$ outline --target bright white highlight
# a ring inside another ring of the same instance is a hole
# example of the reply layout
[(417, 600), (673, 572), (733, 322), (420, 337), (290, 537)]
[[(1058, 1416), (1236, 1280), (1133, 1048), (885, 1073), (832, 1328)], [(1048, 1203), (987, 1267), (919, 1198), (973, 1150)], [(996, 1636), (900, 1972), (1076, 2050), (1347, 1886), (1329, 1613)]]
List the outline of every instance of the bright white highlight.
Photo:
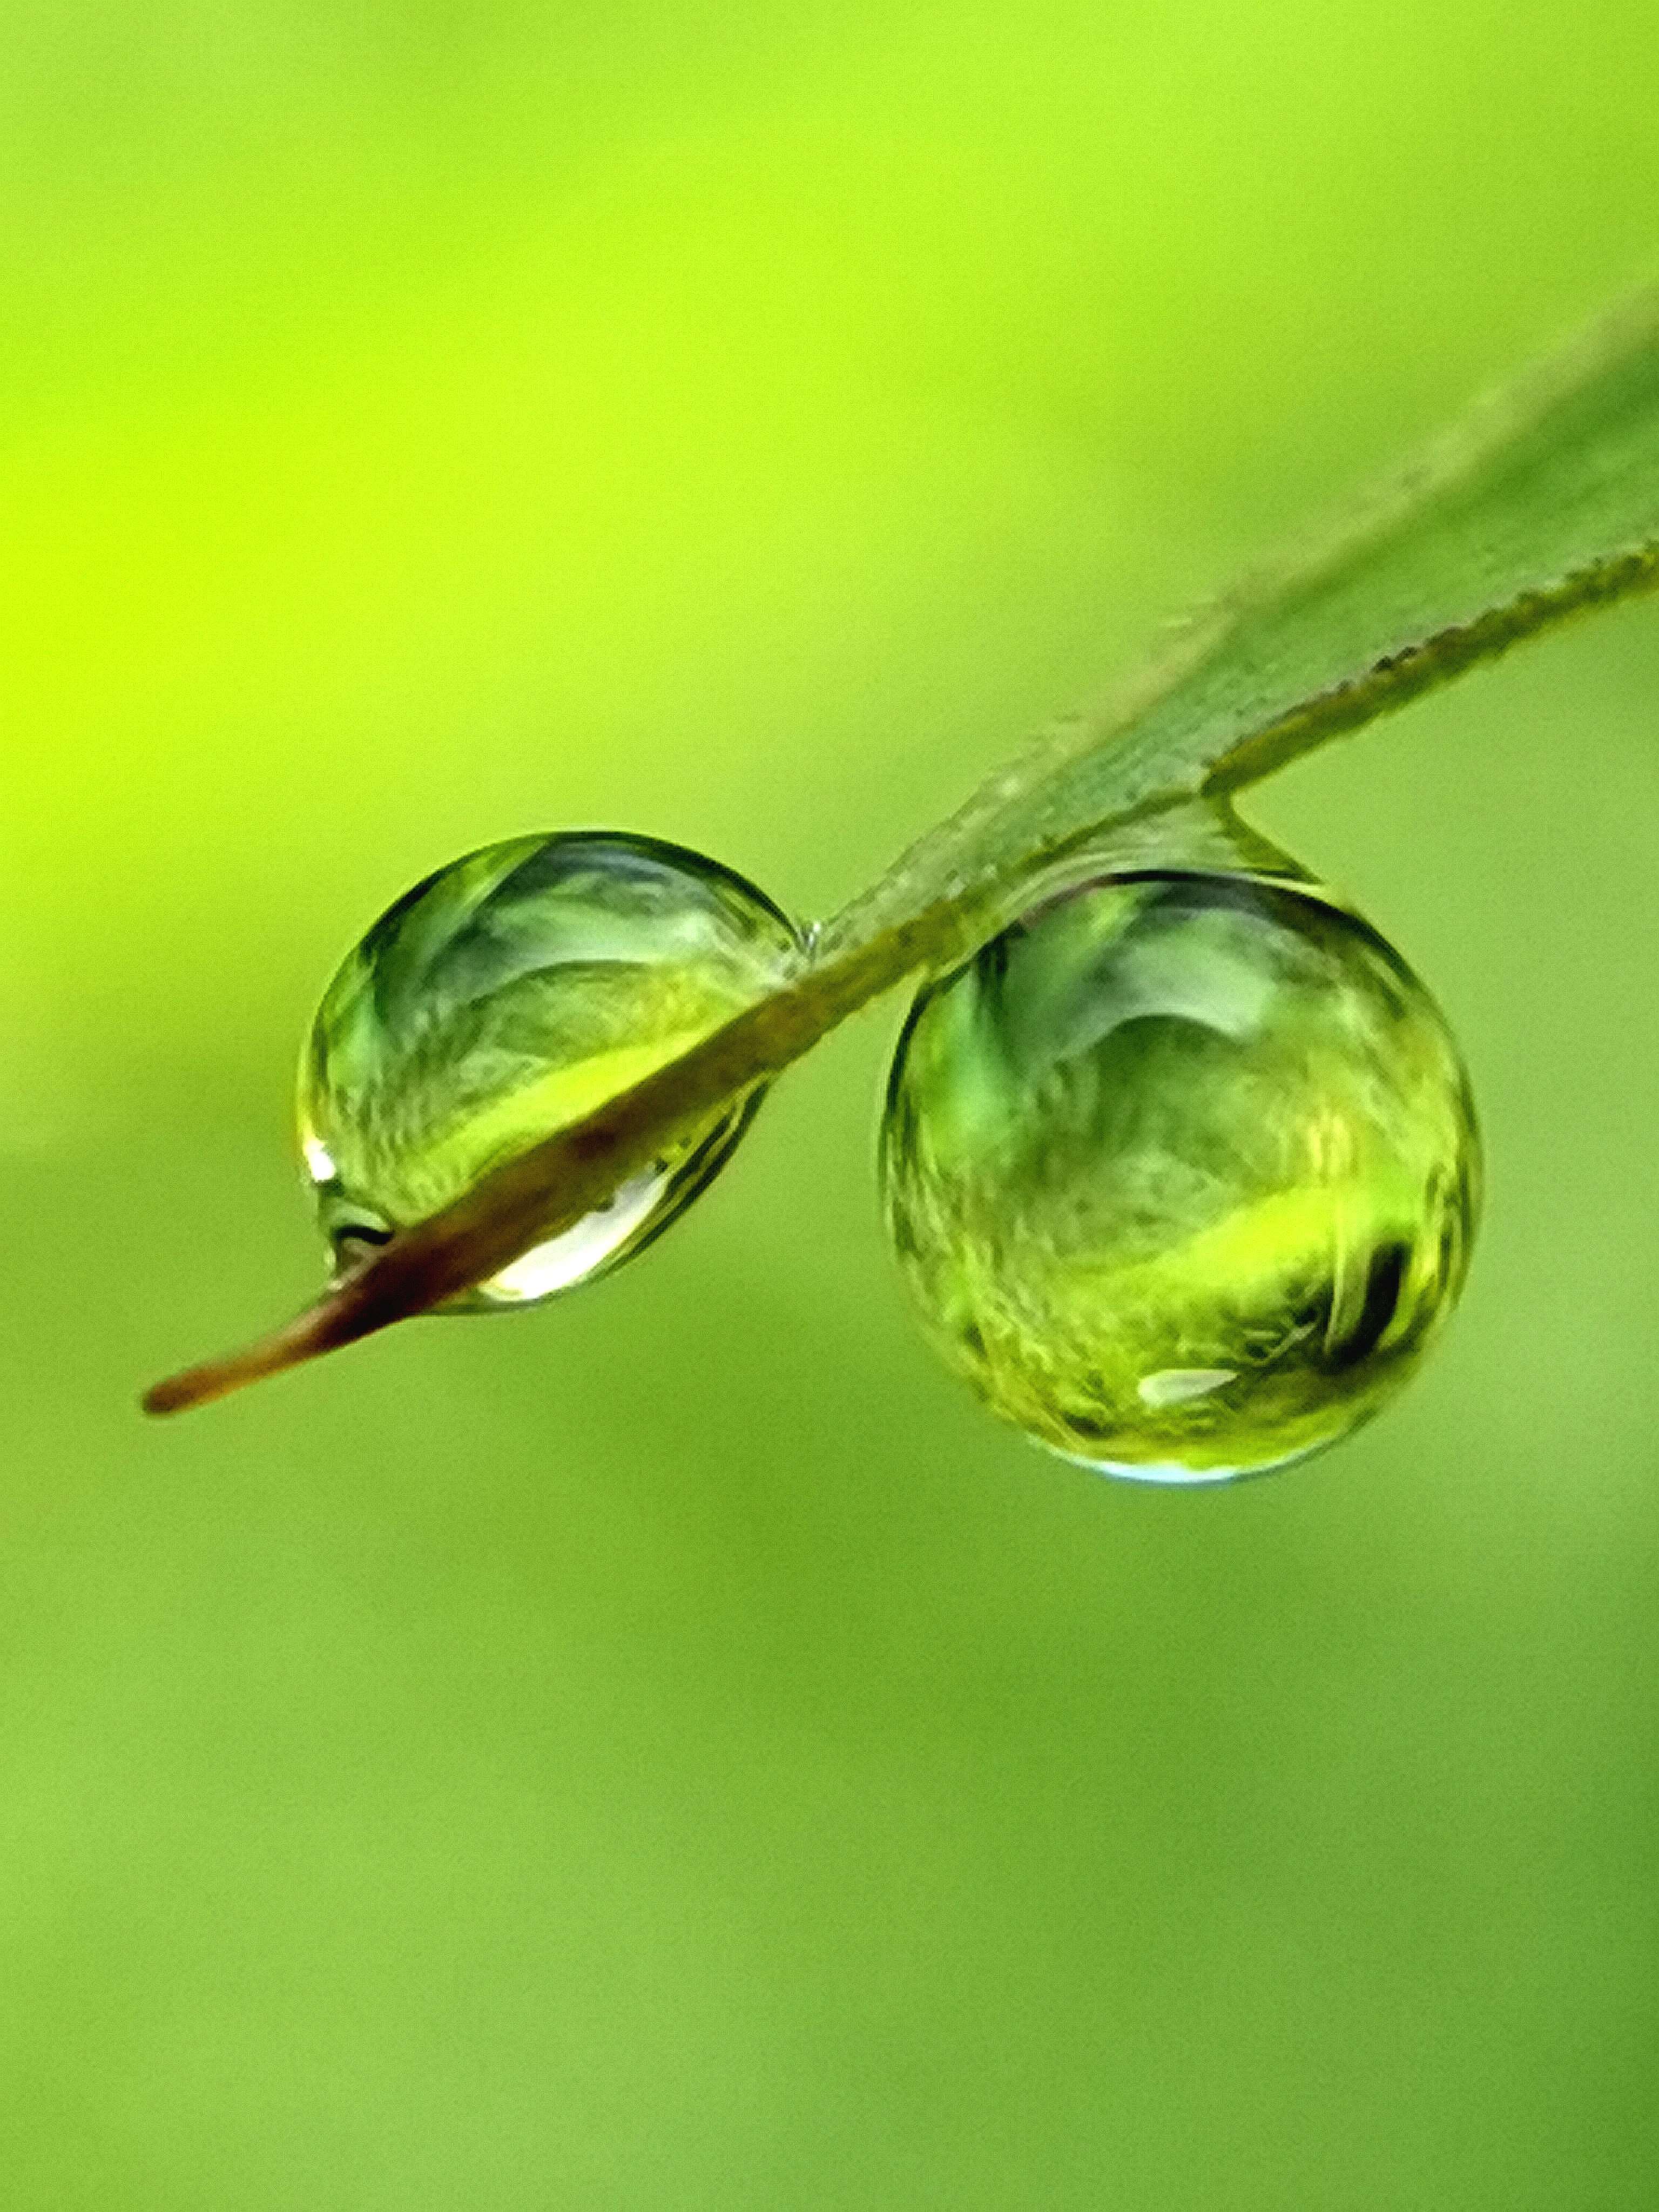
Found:
[(320, 1184), (334, 1180), (337, 1175), (337, 1164), (325, 1146), (314, 1136), (307, 1135), (303, 1138), (301, 1148), (307, 1169), (313, 1182)]
[(584, 1280), (625, 1241), (651, 1212), (666, 1178), (655, 1166), (623, 1184), (605, 1204), (559, 1235), (532, 1248), (478, 1287), (482, 1294), (494, 1302), (510, 1304), (534, 1302)]

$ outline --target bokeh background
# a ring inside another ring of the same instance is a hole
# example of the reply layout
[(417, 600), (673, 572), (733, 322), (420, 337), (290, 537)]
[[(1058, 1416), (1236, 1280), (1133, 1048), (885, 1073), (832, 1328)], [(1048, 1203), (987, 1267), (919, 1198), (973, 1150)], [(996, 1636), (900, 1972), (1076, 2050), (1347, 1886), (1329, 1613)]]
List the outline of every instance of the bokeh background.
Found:
[(1426, 1376), (1384, 1421), (1322, 1462), (1235, 1492), (1143, 1495), (1046, 1460), (982, 1417), (921, 1345), (881, 1244), (870, 1144), (896, 1004), (864, 1015), (783, 1084), (719, 1188), (637, 1267), (531, 1318), (424, 1323), (173, 1425), (139, 1419), (141, 1384), (298, 1306), (320, 1273), (289, 1150), (291, 1066), (318, 989), (346, 945), (414, 878), (477, 842), (539, 827), (615, 824), (704, 846), (807, 914), (832, 909), (1047, 714), (1093, 689), (1158, 622), (1656, 264), (1659, 21), (1649, 0), (1521, 11), (1486, 0), (1124, 0), (1113, 6), (388, 0), (15, 0), (0, 77), (4, 772), (0, 786), (0, 2196), (17, 2212), (639, 2212), (642, 2209), (1619, 2212), (1659, 2199), (1659, 1379), (1657, 610), (1607, 616), (1277, 780), (1258, 818), (1356, 897), (1433, 982), (1468, 1047), (1490, 1144), (1490, 1212), (1464, 1310)]

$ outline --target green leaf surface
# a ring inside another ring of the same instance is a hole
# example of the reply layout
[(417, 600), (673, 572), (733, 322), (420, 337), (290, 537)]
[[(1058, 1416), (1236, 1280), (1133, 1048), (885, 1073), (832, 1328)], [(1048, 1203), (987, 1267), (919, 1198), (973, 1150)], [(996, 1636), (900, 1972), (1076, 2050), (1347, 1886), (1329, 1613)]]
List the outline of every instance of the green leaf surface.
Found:
[(1477, 407), (1388, 485), (1182, 624), (1097, 704), (1048, 731), (820, 931), (799, 975), (632, 1088), (491, 1172), (447, 1210), (404, 1233), (299, 1320), (251, 1348), (161, 1383), (144, 1401), (159, 1413), (197, 1403), (415, 1314), (477, 1283), (601, 1203), (621, 1181), (729, 1098), (786, 1066), (860, 1006), (911, 973), (954, 961), (1040, 895), (1046, 878), (1086, 848), (1093, 867), (1166, 858), (1244, 860), (1261, 851), (1231, 813), (1233, 795), (1286, 762), (1397, 707), (1528, 636), (1659, 581), (1659, 294), (1644, 291), (1558, 356)]

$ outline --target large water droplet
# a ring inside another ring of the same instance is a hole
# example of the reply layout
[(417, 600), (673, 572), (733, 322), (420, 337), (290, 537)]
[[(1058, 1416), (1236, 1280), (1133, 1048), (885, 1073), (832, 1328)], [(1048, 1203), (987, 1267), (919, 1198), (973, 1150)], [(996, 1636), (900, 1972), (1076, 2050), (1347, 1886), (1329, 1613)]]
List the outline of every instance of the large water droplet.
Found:
[(1245, 877), (1161, 872), (1085, 884), (1030, 915), (918, 998), (901, 1039), (890, 1084), (881, 1146), (884, 1205), (899, 1261), (931, 1338), (994, 1408), (1046, 1446), (1104, 1471), (1147, 1481), (1209, 1482), (1267, 1470), (1335, 1441), (1376, 1410), (1410, 1374), (1462, 1287), (1478, 1206), (1479, 1157), (1472, 1103), (1455, 1046), (1427, 992), (1385, 941), (1354, 915), (1300, 887)]
[[(621, 834), (569, 833), (516, 839), (480, 849), (429, 877), (392, 905), (344, 961), (325, 994), (300, 1071), (301, 1143), (322, 1228), (343, 1270), (400, 1228), (441, 1209), (490, 1168), (580, 1118), (669, 1060), (787, 978), (799, 959), (800, 939), (789, 921), (753, 884), (709, 859), (674, 845)], [(616, 1192), (606, 1206), (520, 1257), (456, 1304), (473, 1310), (531, 1305), (620, 1263), (665, 1227), (714, 1176), (754, 1114), (758, 1088)]]

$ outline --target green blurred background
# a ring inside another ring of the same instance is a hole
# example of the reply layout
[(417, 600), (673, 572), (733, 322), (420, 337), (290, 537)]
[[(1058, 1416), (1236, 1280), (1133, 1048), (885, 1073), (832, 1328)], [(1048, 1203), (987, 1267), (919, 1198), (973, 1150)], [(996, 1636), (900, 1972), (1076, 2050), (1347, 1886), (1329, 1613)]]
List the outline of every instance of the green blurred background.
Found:
[(1659, 611), (1607, 616), (1280, 778), (1257, 816), (1356, 897), (1433, 982), (1467, 1044), (1490, 1144), (1490, 1212), (1463, 1312), (1427, 1376), (1384, 1421), (1325, 1461), (1234, 1492), (1143, 1495), (1042, 1458), (981, 1414), (921, 1346), (882, 1249), (869, 1153), (894, 1005), (863, 1016), (784, 1083), (717, 1192), (637, 1267), (529, 1319), (421, 1324), (173, 1425), (140, 1421), (141, 1384), (298, 1306), (320, 1273), (289, 1151), (291, 1064), (318, 989), (348, 942), (414, 878), (477, 842), (541, 827), (622, 825), (703, 846), (808, 914), (833, 908), (1045, 714), (1097, 685), (1157, 622), (1655, 264), (1659, 27), (1650, 0), (1518, 12), (1491, 0), (1125, 0), (1125, 5), (540, 6), (497, 0), (15, 0), (0, 76), (4, 770), (0, 820), (0, 1213), (6, 1248), (0, 1547), (0, 2200), (22, 2212), (398, 2212), (554, 2209), (1616, 2212), (1659, 2201), (1659, 1482), (1656, 1479)]

